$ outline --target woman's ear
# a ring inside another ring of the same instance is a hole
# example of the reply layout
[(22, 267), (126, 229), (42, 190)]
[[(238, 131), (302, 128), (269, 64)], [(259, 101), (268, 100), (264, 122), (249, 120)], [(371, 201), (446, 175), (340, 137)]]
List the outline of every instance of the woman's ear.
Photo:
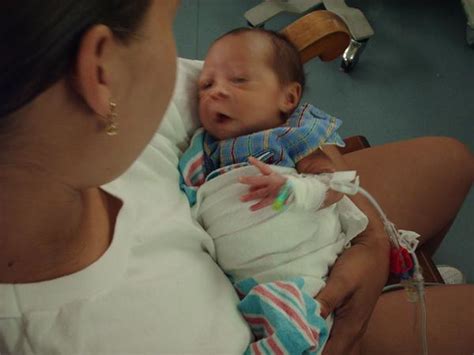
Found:
[(106, 25), (95, 25), (86, 32), (82, 38), (76, 59), (76, 71), (73, 80), (73, 85), (90, 109), (100, 116), (105, 118), (110, 112), (110, 106), (109, 101), (112, 97), (111, 82), (111, 75), (114, 57), (117, 53), (118, 48), (112, 32)]
[(283, 93), (281, 98), (279, 107), (281, 112), (288, 114), (292, 112), (296, 107), (300, 101), (302, 92), (302, 88), (300, 84), (296, 82), (291, 83), (286, 85), (283, 89)]

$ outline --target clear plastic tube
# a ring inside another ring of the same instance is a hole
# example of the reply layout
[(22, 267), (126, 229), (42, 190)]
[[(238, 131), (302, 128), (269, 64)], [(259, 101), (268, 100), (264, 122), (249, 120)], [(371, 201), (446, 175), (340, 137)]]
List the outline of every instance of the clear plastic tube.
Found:
[[(382, 219), (385, 229), (392, 243), (395, 248), (400, 248), (400, 236), (399, 232), (395, 227), (393, 223), (389, 221), (382, 209), (375, 199), (364, 189), (360, 187), (358, 181), (354, 183), (348, 182), (333, 184), (329, 183), (330, 188), (345, 193), (354, 194), (359, 193), (367, 198), (377, 211)], [(427, 321), (424, 286), (424, 281), (421, 269), (414, 248), (410, 248), (411, 250), (407, 249), (413, 259), (414, 265), (414, 271), (412, 280), (408, 282), (413, 282), (417, 292), (420, 312), (420, 331), (422, 350), (424, 355), (428, 355), (427, 326)]]

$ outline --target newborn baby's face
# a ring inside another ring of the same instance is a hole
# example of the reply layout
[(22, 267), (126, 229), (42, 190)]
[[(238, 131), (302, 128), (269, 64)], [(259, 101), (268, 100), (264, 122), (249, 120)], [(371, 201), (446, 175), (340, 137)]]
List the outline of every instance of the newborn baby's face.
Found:
[(271, 44), (267, 38), (258, 34), (243, 33), (224, 37), (213, 45), (207, 55), (199, 81), (199, 112), (202, 125), (214, 137), (221, 140), (235, 137), (279, 126), (283, 123), (279, 113), (283, 110), (282, 103), (285, 99), (285, 93), (276, 75), (270, 66), (272, 53)]

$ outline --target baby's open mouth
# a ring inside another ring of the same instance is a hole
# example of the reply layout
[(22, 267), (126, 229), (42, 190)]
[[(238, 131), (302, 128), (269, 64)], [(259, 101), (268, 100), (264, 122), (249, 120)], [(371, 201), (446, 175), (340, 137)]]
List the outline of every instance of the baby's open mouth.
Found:
[(218, 113), (216, 117), (217, 118), (217, 122), (220, 123), (225, 123), (229, 121), (230, 119), (231, 121), (231, 117), (229, 117), (229, 116), (222, 113)]

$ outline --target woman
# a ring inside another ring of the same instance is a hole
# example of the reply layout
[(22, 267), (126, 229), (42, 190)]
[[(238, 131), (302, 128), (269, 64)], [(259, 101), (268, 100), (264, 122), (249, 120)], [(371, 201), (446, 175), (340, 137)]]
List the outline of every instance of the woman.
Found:
[[(179, 205), (168, 199), (177, 169), (165, 139), (153, 138), (171, 97), (175, 79), (176, 55), (171, 28), (178, 0), (40, 1), (29, 0), (19, 5), (14, 0), (0, 4), (1, 73), (0, 78), (0, 353), (141, 353), (240, 353), (250, 340), (249, 333), (235, 307), (236, 298), (229, 283), (209, 257), (213, 247), (199, 229), (185, 226), (173, 220)], [(418, 231), (422, 236), (432, 236), (455, 215), (471, 185), (474, 173), (472, 156), (462, 144), (449, 138), (426, 138), (368, 149), (341, 157), (333, 154), (332, 159), (342, 168), (358, 169), (362, 180), (399, 227)], [(317, 296), (326, 313), (336, 311), (336, 321), (325, 353), (419, 353), (416, 313), (401, 291), (378, 296), (388, 274), (387, 244), (379, 222), (364, 201), (356, 201), (371, 217), (371, 227), (355, 246), (341, 256), (332, 271), (326, 288)], [(428, 288), (426, 295), (429, 318), (428, 341), (433, 353), (473, 351), (472, 286)], [(420, 175), (409, 176), (415, 166)], [(156, 182), (156, 170), (163, 176)], [(119, 178), (135, 162), (131, 170)]]

